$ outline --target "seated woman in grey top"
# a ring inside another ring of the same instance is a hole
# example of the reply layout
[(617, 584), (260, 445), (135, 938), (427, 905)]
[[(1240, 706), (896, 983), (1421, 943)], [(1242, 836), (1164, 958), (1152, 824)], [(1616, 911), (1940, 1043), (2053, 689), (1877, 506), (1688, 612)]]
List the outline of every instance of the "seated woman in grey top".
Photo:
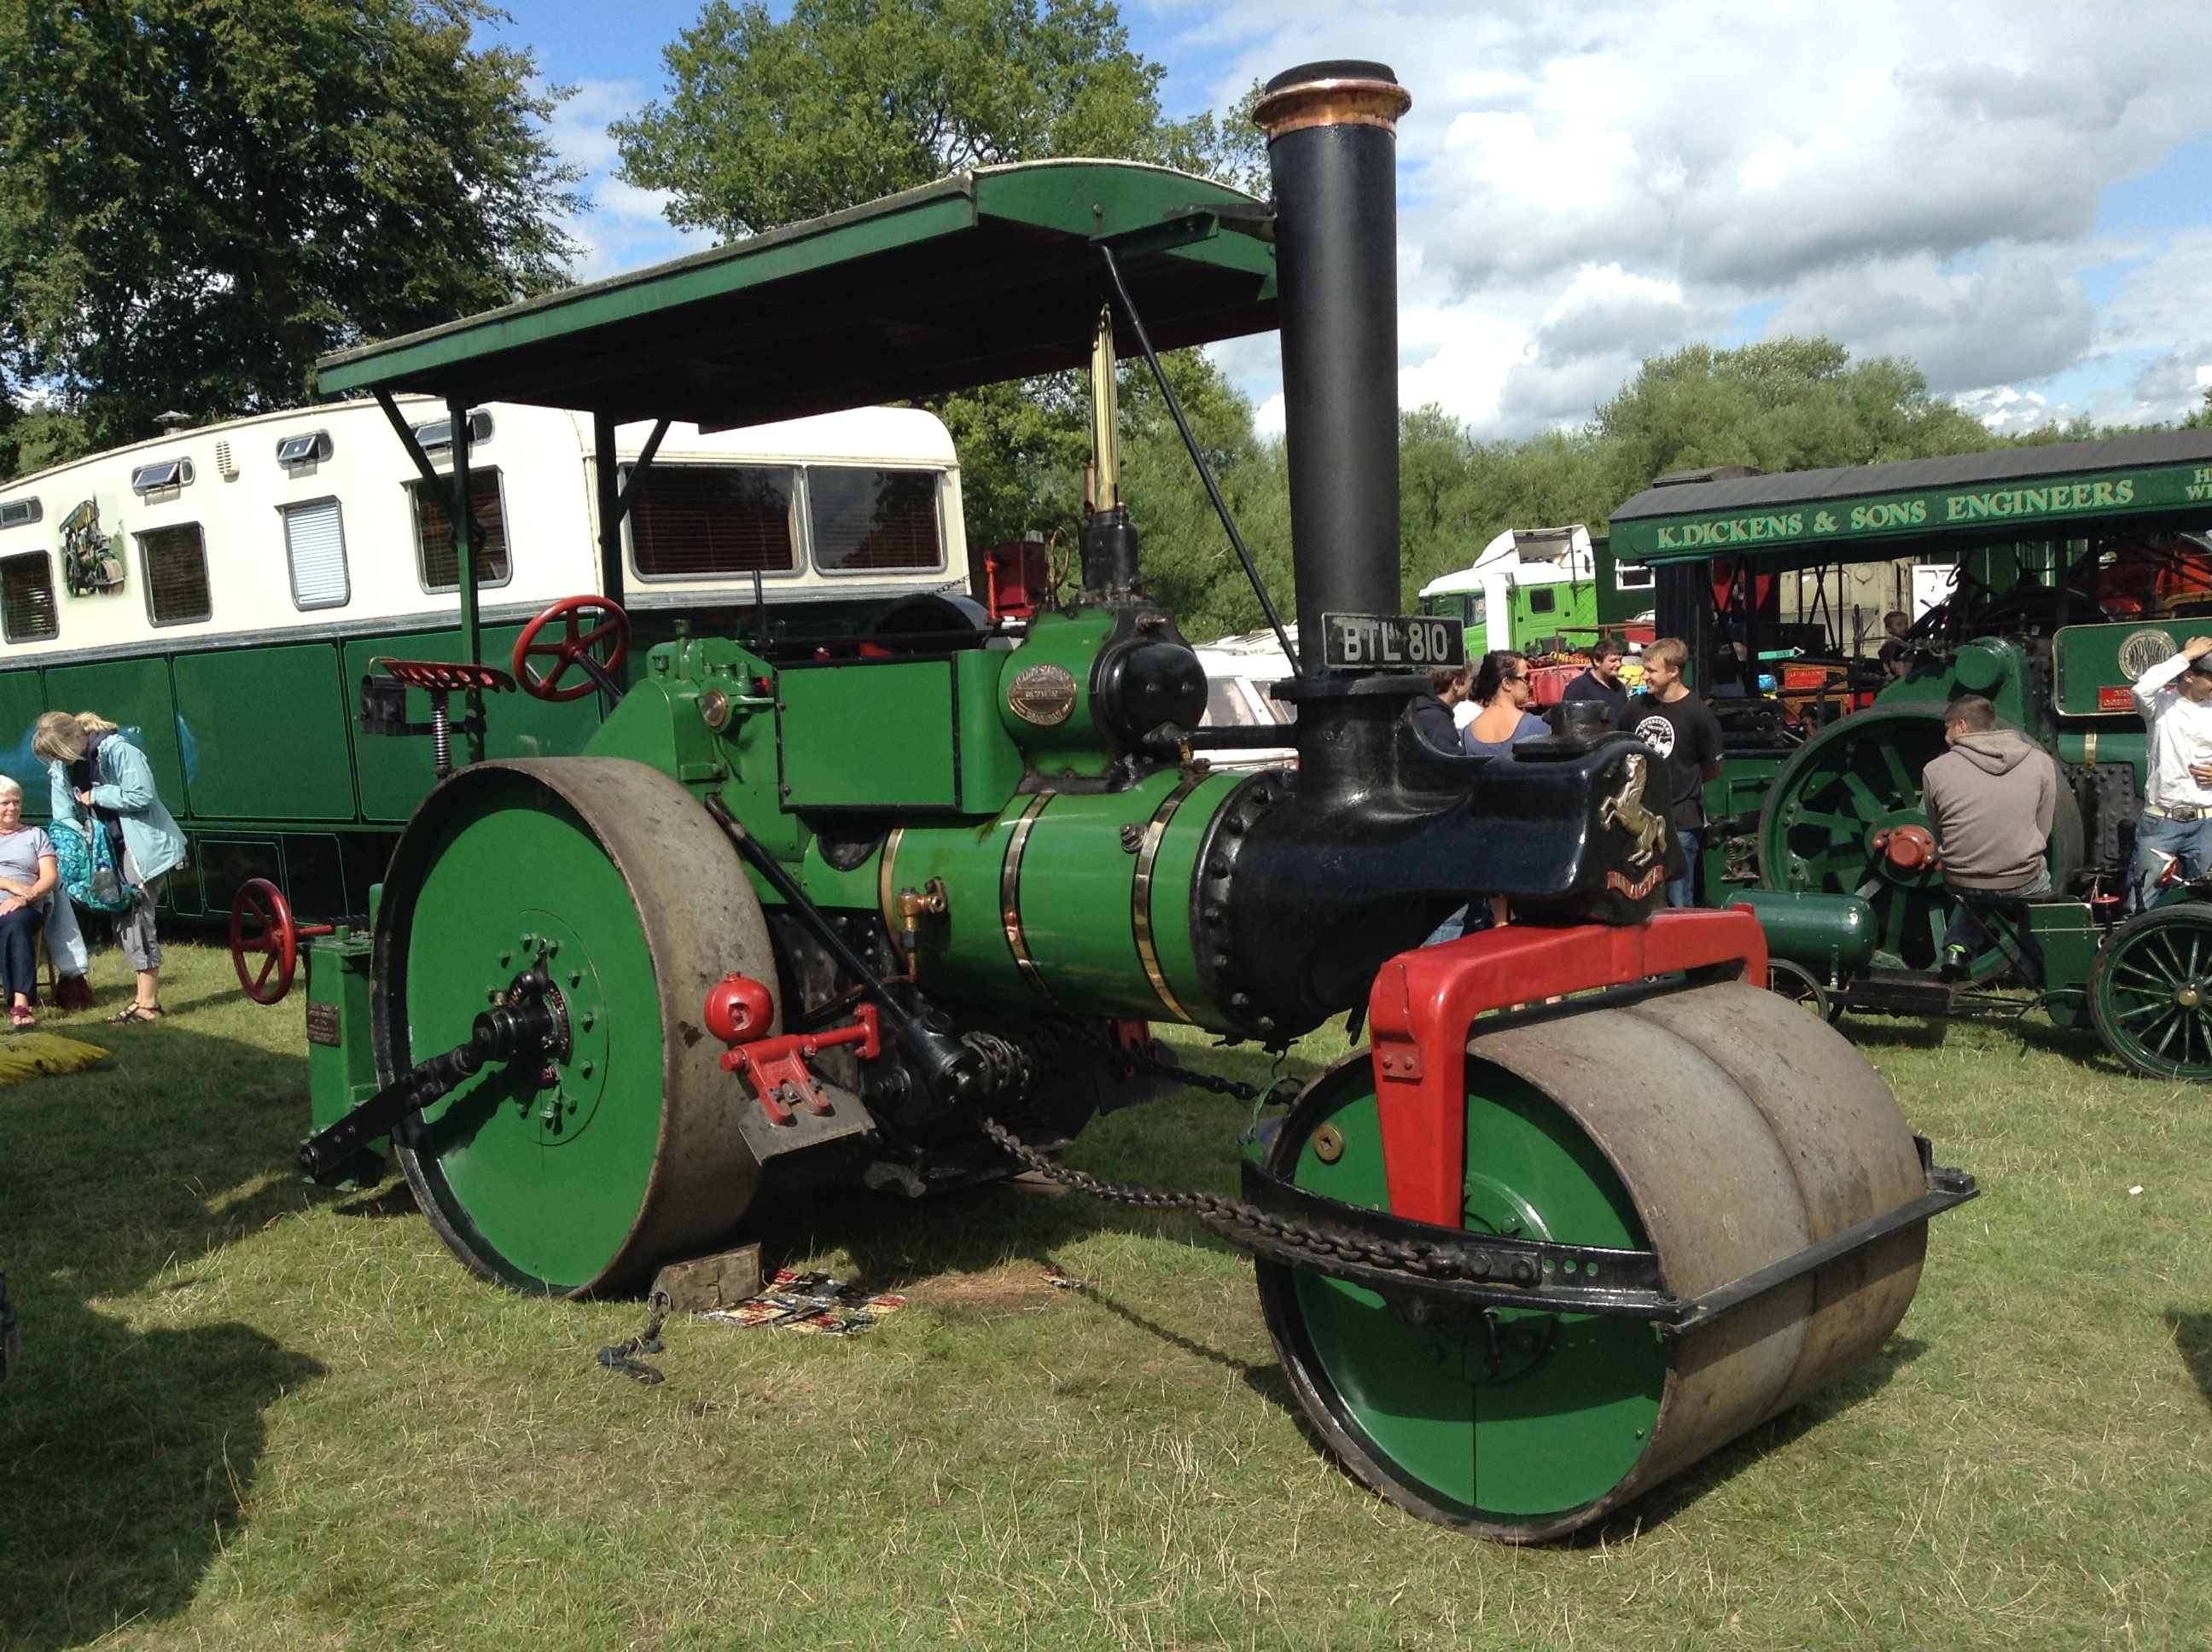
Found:
[(1462, 733), (1462, 744), (1469, 756), (1502, 756), (1523, 740), (1547, 736), (1552, 732), (1545, 720), (1527, 711), (1533, 689), (1525, 658), (1514, 651), (1492, 651), (1485, 656), (1476, 676), (1472, 697), (1484, 708)]
[(45, 920), (44, 902), (58, 882), (57, 852), (44, 829), (21, 820), (23, 797), (21, 785), (10, 776), (0, 775), (0, 988), (8, 994), (12, 1024), (19, 1029), (34, 1026), (37, 984), (36, 938)]

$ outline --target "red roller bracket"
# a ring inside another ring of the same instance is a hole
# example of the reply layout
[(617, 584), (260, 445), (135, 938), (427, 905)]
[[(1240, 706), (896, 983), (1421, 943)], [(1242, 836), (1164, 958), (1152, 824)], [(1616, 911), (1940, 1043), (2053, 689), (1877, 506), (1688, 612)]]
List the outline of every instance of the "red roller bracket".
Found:
[(1385, 963), (1371, 988), (1369, 1015), (1378, 1109), (1392, 1213), (1440, 1225), (1461, 1226), (1466, 1147), (1466, 1047), (1474, 1018), (1486, 1011), (1686, 970), (1734, 965), (1733, 974), (1763, 982), (1768, 964), (1765, 933), (1750, 911), (1668, 911), (1638, 926), (1581, 926), (1565, 929), (1515, 925), (1401, 954)]

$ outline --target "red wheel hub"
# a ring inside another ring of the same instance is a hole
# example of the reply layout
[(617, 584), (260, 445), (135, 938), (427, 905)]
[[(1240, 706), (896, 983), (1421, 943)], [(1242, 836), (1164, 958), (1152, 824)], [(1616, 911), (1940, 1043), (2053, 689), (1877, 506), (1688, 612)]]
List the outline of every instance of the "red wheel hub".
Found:
[(1892, 865), (1900, 871), (1915, 872), (1936, 865), (1939, 860), (1936, 841), (1929, 829), (1916, 825), (1906, 825), (1876, 832), (1872, 840), (1872, 847), (1885, 856)]
[[(514, 676), (526, 694), (547, 701), (570, 701), (594, 692), (599, 685), (584, 662), (588, 659), (602, 673), (612, 677), (626, 659), (631, 635), (630, 619), (620, 606), (602, 597), (585, 595), (556, 601), (529, 622), (518, 638), (511, 661)], [(573, 667), (583, 678), (566, 687), (561, 685)], [(592, 649), (611, 641), (611, 647), (603, 659), (592, 654)], [(562, 626), (559, 635), (544, 635), (556, 621)], [(542, 671), (532, 665), (532, 661), (550, 662)]]

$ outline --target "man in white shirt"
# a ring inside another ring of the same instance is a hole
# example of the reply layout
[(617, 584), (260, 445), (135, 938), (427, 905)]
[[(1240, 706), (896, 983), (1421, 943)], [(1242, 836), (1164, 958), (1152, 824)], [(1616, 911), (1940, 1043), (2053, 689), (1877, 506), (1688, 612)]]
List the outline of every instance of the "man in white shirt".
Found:
[(2179, 653), (2144, 671), (2133, 686), (2133, 697), (2148, 728), (2146, 792), (2136, 831), (2131, 878), (2134, 907), (2147, 908), (2154, 901), (2168, 869), (2179, 865), (2179, 876), (2192, 880), (2212, 872), (2212, 637), (2191, 637)]

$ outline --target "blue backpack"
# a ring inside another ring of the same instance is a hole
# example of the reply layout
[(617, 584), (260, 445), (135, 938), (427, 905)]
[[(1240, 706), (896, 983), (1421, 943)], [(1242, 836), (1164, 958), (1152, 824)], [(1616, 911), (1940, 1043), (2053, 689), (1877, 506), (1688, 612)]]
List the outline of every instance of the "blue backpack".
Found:
[(73, 902), (89, 909), (111, 914), (126, 911), (131, 907), (134, 892), (116, 865), (106, 831), (96, 827), (88, 835), (75, 824), (56, 819), (47, 829), (55, 847), (59, 878), (64, 890)]

